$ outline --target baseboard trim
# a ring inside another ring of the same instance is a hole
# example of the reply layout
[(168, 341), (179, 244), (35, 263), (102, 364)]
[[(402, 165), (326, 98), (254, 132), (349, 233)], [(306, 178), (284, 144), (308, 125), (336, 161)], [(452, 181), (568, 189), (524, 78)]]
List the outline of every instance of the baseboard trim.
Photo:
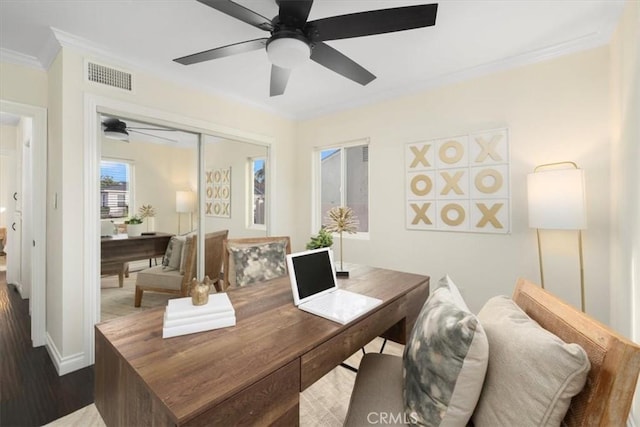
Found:
[(61, 376), (83, 368), (87, 366), (84, 353), (77, 353), (73, 355), (62, 357), (50, 335), (47, 332), (46, 337), (46, 343), (45, 345), (47, 350), (59, 376)]

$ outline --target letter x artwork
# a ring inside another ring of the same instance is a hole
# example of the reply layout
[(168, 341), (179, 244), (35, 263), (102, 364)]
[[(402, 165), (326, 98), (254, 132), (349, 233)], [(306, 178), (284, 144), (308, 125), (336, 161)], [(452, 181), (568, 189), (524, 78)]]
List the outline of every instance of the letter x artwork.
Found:
[(461, 136), (407, 144), (406, 149), (406, 223), (408, 229), (494, 233), (507, 234), (510, 230), (510, 201), (508, 128), (475, 133)]
[(205, 215), (210, 216), (227, 218), (231, 218), (231, 167), (226, 168), (206, 170), (205, 175)]

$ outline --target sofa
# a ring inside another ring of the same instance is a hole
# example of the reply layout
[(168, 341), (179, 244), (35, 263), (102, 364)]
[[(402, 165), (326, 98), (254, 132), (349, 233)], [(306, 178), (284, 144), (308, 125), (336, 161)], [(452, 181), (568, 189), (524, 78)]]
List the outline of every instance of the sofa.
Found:
[[(425, 304), (415, 325), (402, 357), (382, 354), (366, 354), (359, 367), (344, 426), (417, 424), (439, 426), (473, 425), (477, 427), (506, 425), (531, 426), (561, 425), (574, 426), (624, 426), (627, 421), (640, 369), (640, 347), (584, 313), (567, 304), (552, 294), (527, 280), (519, 279), (512, 297), (497, 297), (490, 299), (477, 316), (469, 312), (454, 284), (448, 277), (442, 279)], [(449, 344), (461, 337), (465, 343), (462, 350)], [(537, 333), (549, 342), (552, 348), (538, 342)], [(453, 307), (455, 316), (442, 316)], [(443, 368), (453, 360), (453, 368)], [(435, 363), (429, 367), (428, 359), (434, 359)]]

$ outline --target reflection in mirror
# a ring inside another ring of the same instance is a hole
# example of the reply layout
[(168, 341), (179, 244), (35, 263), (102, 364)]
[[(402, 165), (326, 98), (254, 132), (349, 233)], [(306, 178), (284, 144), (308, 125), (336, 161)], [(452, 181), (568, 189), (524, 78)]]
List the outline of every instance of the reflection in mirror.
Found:
[[(101, 249), (101, 320), (103, 321), (151, 307), (166, 306), (168, 299), (183, 296), (183, 271), (192, 269), (184, 265), (181, 258), (187, 258), (181, 249), (177, 250), (171, 258), (165, 256), (171, 235), (187, 234), (197, 228), (197, 195), (198, 135), (126, 119), (102, 116), (103, 130), (101, 141), (100, 193)], [(127, 261), (110, 261), (111, 257), (118, 257), (118, 252), (124, 250), (115, 247), (127, 243), (134, 249), (128, 251)], [(134, 307), (137, 283), (141, 291), (140, 308)], [(113, 137), (105, 136), (106, 120), (111, 120)], [(141, 233), (156, 233), (154, 238), (142, 238)], [(143, 224), (134, 224), (133, 217), (141, 219)], [(168, 276), (175, 276), (175, 283), (169, 283)], [(156, 239), (158, 244), (150, 244), (151, 239)], [(119, 120), (122, 126), (112, 120)]]
[[(153, 307), (165, 307), (169, 299), (188, 295), (188, 285), (193, 277), (201, 281), (206, 273), (214, 283), (221, 273), (222, 255), (222, 241), (226, 238), (267, 236), (268, 176), (268, 150), (266, 146), (203, 135), (202, 160), (198, 156), (198, 134), (118, 117), (102, 115), (100, 188), (101, 254), (101, 321), (106, 320)], [(108, 254), (123, 253), (122, 248), (114, 250), (114, 244), (126, 243), (141, 250), (127, 250), (127, 258), (110, 259)], [(146, 244), (153, 239), (163, 241), (151, 249)], [(198, 164), (205, 165), (202, 176), (198, 176)], [(140, 218), (143, 224), (135, 224), (134, 217)], [(197, 233), (198, 244), (190, 245), (193, 240)], [(198, 212), (205, 212), (201, 223)], [(200, 256), (200, 248), (204, 248), (204, 257)], [(199, 182), (204, 191), (199, 191)], [(202, 222), (203, 229), (197, 229)]]
[(267, 164), (267, 147), (255, 144), (224, 139), (205, 134), (204, 139), (204, 215), (205, 233), (229, 229), (229, 238), (248, 237), (263, 237), (267, 235), (266, 216), (268, 199), (266, 201)]
[(203, 189), (204, 226), (206, 234), (205, 253), (206, 261), (205, 272), (211, 272), (211, 266), (215, 266), (215, 279), (208, 274), (210, 278), (216, 282), (216, 290), (221, 290), (226, 287), (221, 281), (223, 274), (224, 247), (222, 241), (216, 241), (214, 237), (224, 233), (230, 239), (241, 237), (266, 237), (266, 192), (267, 148), (264, 146), (205, 135), (203, 153), (204, 158)]

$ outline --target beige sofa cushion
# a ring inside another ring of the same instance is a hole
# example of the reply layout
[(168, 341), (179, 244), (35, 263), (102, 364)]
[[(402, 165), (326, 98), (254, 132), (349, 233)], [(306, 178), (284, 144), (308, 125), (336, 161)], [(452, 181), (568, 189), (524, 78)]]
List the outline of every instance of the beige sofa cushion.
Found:
[(585, 351), (578, 344), (567, 344), (550, 332), (544, 329), (534, 321), (509, 297), (501, 296), (490, 299), (480, 311), (478, 317), (484, 328), (489, 342), (489, 362), (485, 381), (480, 398), (472, 419), (476, 427), (513, 426), (559, 426), (571, 402), (571, 398), (581, 391), (585, 383), (591, 365)]
[(176, 290), (180, 290), (183, 277), (178, 270), (169, 270), (160, 265), (161, 266), (155, 266), (141, 271), (137, 273), (136, 282), (137, 286), (151, 287), (154, 288)]
[(408, 418), (404, 413), (402, 366), (402, 357), (376, 353), (368, 353), (363, 358), (359, 366), (357, 376), (344, 426), (355, 426), (373, 425), (396, 426), (407, 425)]

